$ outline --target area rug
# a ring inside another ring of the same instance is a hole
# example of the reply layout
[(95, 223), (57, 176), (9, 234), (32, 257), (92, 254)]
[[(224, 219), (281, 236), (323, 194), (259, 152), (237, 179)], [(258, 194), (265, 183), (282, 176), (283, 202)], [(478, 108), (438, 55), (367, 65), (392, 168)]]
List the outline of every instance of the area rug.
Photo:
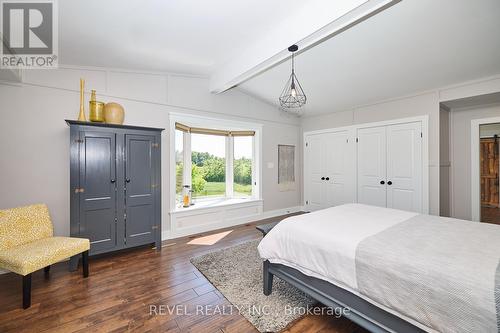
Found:
[(258, 254), (257, 246), (260, 241), (256, 240), (196, 257), (190, 260), (198, 269), (204, 275), (245, 318), (261, 332), (278, 332), (282, 330), (289, 324), (302, 316), (301, 309), (313, 306), (315, 301), (294, 287), (276, 277), (274, 279), (272, 294), (268, 296), (263, 295), (262, 268), (262, 261)]

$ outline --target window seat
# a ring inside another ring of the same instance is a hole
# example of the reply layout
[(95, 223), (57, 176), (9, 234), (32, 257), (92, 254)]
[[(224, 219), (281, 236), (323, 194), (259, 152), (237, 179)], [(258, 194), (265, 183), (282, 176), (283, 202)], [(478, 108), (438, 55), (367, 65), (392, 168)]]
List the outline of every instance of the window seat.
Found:
[(224, 206), (244, 204), (247, 203), (254, 203), (261, 202), (261, 199), (247, 198), (215, 198), (211, 199), (195, 199), (195, 204), (189, 207), (176, 207), (171, 213), (185, 212), (190, 211), (207, 208)]
[(263, 199), (241, 198), (215, 198), (211, 199), (198, 200), (193, 206), (187, 208), (179, 207), (170, 212), (170, 230), (166, 230), (163, 235), (162, 239), (171, 239), (228, 227), (253, 221), (261, 216), (263, 211)]

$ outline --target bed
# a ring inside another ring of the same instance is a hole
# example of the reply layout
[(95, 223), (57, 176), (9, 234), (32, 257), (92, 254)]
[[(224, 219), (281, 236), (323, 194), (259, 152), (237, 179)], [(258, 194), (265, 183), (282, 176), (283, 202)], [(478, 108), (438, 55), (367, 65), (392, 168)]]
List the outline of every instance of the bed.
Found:
[(325, 305), (349, 309), (346, 317), (373, 332), (498, 332), (500, 319), (500, 226), (357, 204), (348, 204), (285, 219), (277, 225), (263, 238), (258, 247), (259, 253), (264, 263), (264, 294), (271, 294), (273, 276), (277, 276), (300, 289)]

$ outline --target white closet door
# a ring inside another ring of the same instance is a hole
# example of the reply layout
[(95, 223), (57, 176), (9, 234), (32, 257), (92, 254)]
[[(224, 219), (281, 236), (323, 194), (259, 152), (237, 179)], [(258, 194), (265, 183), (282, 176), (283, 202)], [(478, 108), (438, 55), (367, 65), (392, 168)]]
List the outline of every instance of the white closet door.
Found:
[(357, 147), (357, 158), (358, 184), (357, 199), (359, 203), (377, 206), (386, 207), (386, 141), (386, 126), (381, 127), (377, 127), (358, 129), (357, 136), (358, 140)]
[(416, 212), (422, 212), (422, 155), (421, 122), (393, 125), (387, 127), (387, 207)]
[(354, 153), (352, 147), (348, 142), (349, 134), (348, 130), (325, 134), (325, 175), (326, 197), (326, 206), (329, 207), (353, 202), (354, 200), (352, 187), (354, 183), (354, 173), (351, 171), (355, 168)]
[(307, 165), (306, 178), (307, 176), (306, 193), (306, 197), (308, 209), (312, 211), (324, 208), (326, 192), (325, 191), (325, 182), (320, 178), (325, 177), (324, 173), (325, 157), (325, 148), (324, 135), (319, 134), (317, 135), (311, 135), (306, 138), (307, 146), (305, 152), (305, 165)]

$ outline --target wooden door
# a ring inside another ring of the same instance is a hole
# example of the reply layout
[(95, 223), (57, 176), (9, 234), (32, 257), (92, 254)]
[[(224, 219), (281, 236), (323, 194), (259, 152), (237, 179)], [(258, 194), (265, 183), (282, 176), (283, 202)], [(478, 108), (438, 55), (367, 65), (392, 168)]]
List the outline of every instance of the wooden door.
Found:
[(382, 127), (375, 127), (358, 129), (357, 134), (357, 183), (357, 199), (358, 203), (386, 207), (387, 202), (386, 195), (386, 126)]
[(90, 253), (94, 254), (114, 249), (117, 245), (116, 222), (116, 138), (115, 133), (101, 132), (91, 132), (83, 131), (79, 133), (80, 138), (79, 151), (79, 186), (82, 192), (79, 193), (79, 205), (80, 209), (79, 218), (79, 236), (90, 239), (91, 248)]
[(140, 245), (154, 242), (155, 208), (154, 187), (157, 186), (155, 176), (155, 155), (153, 145), (156, 145), (155, 136), (141, 135), (125, 135), (125, 209), (126, 213), (125, 222), (125, 237), (126, 247)]
[(409, 211), (418, 212), (422, 212), (422, 151), (421, 122), (414, 122), (387, 126), (387, 179), (386, 183), (387, 189), (387, 207)]
[(490, 138), (482, 138), (480, 141), (480, 170), (481, 192), (481, 205), (491, 207), (499, 207), (499, 154), (498, 139)]
[(313, 211), (325, 208), (325, 198), (326, 194), (325, 181), (325, 143), (323, 134), (318, 134), (316, 135), (311, 135), (306, 138), (305, 159), (306, 170), (305, 199), (308, 210)]
[(331, 207), (347, 203), (355, 202), (353, 193), (354, 179), (355, 176), (353, 172), (355, 165), (355, 157), (353, 149), (349, 143), (349, 131), (342, 131), (325, 134), (323, 145), (325, 148), (324, 157), (325, 155), (325, 165), (324, 169), (326, 193), (325, 204), (326, 207)]

